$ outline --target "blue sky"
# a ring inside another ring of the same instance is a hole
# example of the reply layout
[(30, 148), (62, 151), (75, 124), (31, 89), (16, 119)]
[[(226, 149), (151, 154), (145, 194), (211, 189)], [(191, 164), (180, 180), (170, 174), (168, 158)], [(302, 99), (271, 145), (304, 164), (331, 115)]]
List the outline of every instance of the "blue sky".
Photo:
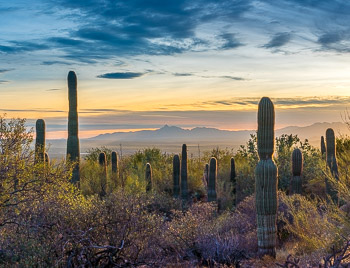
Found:
[(256, 108), (258, 100), (263, 96), (270, 96), (276, 104), (277, 126), (306, 125), (321, 121), (341, 121), (340, 114), (346, 110), (350, 102), (349, 86), (350, 60), (350, 1), (249, 0), (211, 1), (207, 0), (147, 1), (136, 0), (122, 1), (103, 0), (98, 1), (86, 0), (20, 1), (14, 0), (0, 3), (0, 88), (2, 96), (1, 112), (6, 112), (8, 116), (28, 117), (30, 124), (37, 118), (44, 118), (49, 122), (48, 129), (57, 136), (65, 135), (67, 111), (67, 98), (66, 77), (69, 70), (76, 71), (79, 81), (79, 103), (81, 129), (87, 136), (108, 131), (134, 129), (156, 128), (166, 124), (186, 127), (205, 126), (226, 129), (253, 129), (256, 125)]

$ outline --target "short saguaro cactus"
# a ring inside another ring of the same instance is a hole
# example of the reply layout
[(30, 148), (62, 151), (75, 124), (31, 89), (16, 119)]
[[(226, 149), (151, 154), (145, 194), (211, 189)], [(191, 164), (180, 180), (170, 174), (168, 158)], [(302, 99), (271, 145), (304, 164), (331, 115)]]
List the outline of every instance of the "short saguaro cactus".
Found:
[(292, 157), (292, 177), (290, 185), (290, 194), (301, 194), (302, 192), (302, 181), (301, 177), (303, 166), (303, 158), (301, 150), (297, 148), (293, 150)]

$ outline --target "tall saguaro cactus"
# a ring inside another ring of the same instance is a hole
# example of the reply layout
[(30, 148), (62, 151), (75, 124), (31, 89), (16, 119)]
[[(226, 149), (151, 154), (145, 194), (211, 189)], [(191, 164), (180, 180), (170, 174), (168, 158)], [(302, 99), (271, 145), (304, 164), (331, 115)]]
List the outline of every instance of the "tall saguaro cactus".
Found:
[(338, 168), (336, 156), (336, 147), (334, 130), (332, 128), (328, 128), (326, 131), (326, 142), (327, 146), (326, 149), (327, 153), (326, 156), (327, 164), (331, 171), (334, 177), (338, 180)]
[(45, 163), (45, 121), (42, 119), (38, 119), (36, 122), (36, 133), (35, 152), (35, 162), (38, 163)]
[(188, 191), (187, 174), (187, 166), (188, 168), (187, 159), (187, 145), (185, 144), (183, 144), (182, 149), (181, 169), (181, 196), (182, 200), (187, 201), (188, 199)]
[(101, 186), (100, 197), (102, 197), (106, 195), (107, 185), (107, 165), (106, 154), (103, 152), (102, 151), (99, 155), (99, 164), (101, 168), (101, 175), (100, 182)]
[(178, 154), (175, 154), (173, 158), (173, 194), (174, 198), (178, 198), (180, 194), (180, 159)]
[[(329, 168), (333, 176), (336, 180), (339, 180), (338, 168), (336, 156), (336, 147), (334, 130), (332, 128), (328, 128), (326, 131), (326, 159), (327, 165)], [(326, 191), (331, 197), (333, 201), (333, 202), (338, 203), (338, 193), (337, 191), (331, 183), (330, 184), (328, 180), (327, 177), (325, 181), (326, 185)]]
[(217, 181), (217, 161), (215, 157), (213, 157), (210, 159), (209, 168), (209, 175), (208, 192), (207, 191), (208, 198), (208, 202), (216, 201), (217, 199), (216, 187)]
[(111, 154), (112, 173), (112, 177), (115, 188), (118, 184), (118, 157), (116, 152), (114, 150)]
[(146, 186), (146, 192), (148, 192), (152, 191), (152, 168), (150, 163), (147, 163), (146, 166), (145, 174)]
[(68, 124), (68, 128), (67, 151), (67, 156), (72, 162), (76, 162), (73, 171), (72, 182), (75, 183), (79, 182), (80, 178), (80, 172), (79, 168), (80, 164), (80, 150), (78, 132), (78, 123), (77, 100), (77, 79), (76, 75), (74, 71), (70, 71), (68, 75), (68, 91), (69, 105)]
[(291, 180), (290, 189), (290, 193), (293, 194), (301, 194), (302, 192), (302, 182), (301, 175), (303, 167), (303, 159), (302, 152), (300, 151), (301, 150), (297, 148), (293, 150), (292, 157), (292, 172), (293, 176)]
[(231, 158), (230, 167), (230, 180), (232, 187), (232, 192), (233, 204), (235, 207), (236, 203), (236, 190), (237, 184), (236, 177), (235, 162), (233, 157)]
[(256, 203), (257, 221), (257, 230), (259, 255), (261, 256), (265, 255), (276, 256), (276, 238), (277, 228), (276, 224), (277, 216), (277, 168), (272, 159), (272, 157), (274, 150), (274, 133), (275, 117), (274, 106), (271, 100), (267, 97), (263, 97), (259, 102), (258, 115), (258, 129), (257, 134), (258, 152), (260, 160), (255, 170)]

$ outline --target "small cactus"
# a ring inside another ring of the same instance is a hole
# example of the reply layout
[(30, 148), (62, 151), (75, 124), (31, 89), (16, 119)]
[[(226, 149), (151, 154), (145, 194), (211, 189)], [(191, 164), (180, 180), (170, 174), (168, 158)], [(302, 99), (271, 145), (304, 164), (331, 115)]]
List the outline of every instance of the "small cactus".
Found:
[(73, 170), (72, 181), (74, 183), (78, 183), (80, 179), (80, 172), (79, 168), (80, 164), (80, 150), (78, 132), (78, 123), (77, 100), (77, 78), (75, 72), (70, 71), (68, 75), (68, 89), (69, 105), (68, 124), (68, 128), (67, 151), (67, 157), (71, 161), (76, 163)]
[(173, 158), (173, 194), (174, 198), (178, 198), (180, 194), (180, 159), (178, 154), (175, 154)]
[(107, 181), (107, 167), (106, 154), (103, 152), (102, 151), (99, 155), (99, 164), (101, 168), (101, 182), (100, 180), (101, 186), (100, 197), (102, 197), (106, 195)]
[(208, 187), (209, 181), (209, 165), (208, 162), (205, 166), (205, 177), (206, 187)]
[(290, 193), (293, 194), (301, 194), (302, 192), (302, 184), (301, 175), (303, 167), (303, 158), (302, 153), (299, 148), (298, 150), (297, 148), (293, 150), (292, 157), (292, 172), (293, 176), (291, 180), (290, 189)]
[(235, 207), (236, 203), (236, 190), (237, 184), (236, 177), (235, 162), (233, 157), (231, 158), (230, 167), (230, 179), (232, 186), (232, 192), (233, 204)]
[(112, 173), (112, 177), (114, 185), (115, 186), (117, 186), (118, 182), (118, 156), (116, 152), (114, 150), (111, 154)]
[(321, 147), (321, 152), (322, 158), (324, 158), (326, 153), (326, 147), (324, 139), (324, 136), (321, 136), (321, 145), (320, 149)]
[(216, 201), (217, 199), (216, 189), (217, 179), (217, 161), (215, 157), (213, 157), (210, 159), (209, 168), (209, 177), (208, 190), (207, 195), (208, 193), (208, 202)]
[(42, 119), (38, 119), (36, 122), (36, 133), (35, 152), (35, 162), (38, 163), (45, 163), (45, 121)]
[(277, 217), (277, 168), (272, 159), (274, 148), (274, 130), (275, 118), (274, 105), (268, 97), (264, 97), (259, 101), (258, 116), (258, 130), (257, 135), (258, 151), (260, 160), (257, 165), (255, 172), (256, 201), (257, 223), (258, 249), (259, 256), (268, 255), (276, 258), (276, 243), (277, 227), (276, 223)]
[(145, 175), (146, 185), (146, 192), (148, 192), (152, 191), (152, 170), (151, 165), (152, 164), (148, 163), (146, 165)]
[[(336, 180), (339, 180), (338, 168), (336, 156), (336, 147), (334, 130), (330, 128), (329, 127), (326, 131), (326, 159), (327, 165), (329, 168), (333, 176)], [(327, 194), (331, 197), (334, 203), (338, 204), (338, 193), (334, 186), (329, 182), (327, 178), (325, 180)]]
[(187, 174), (187, 148), (186, 144), (183, 144), (182, 148), (182, 152), (181, 169), (181, 197), (183, 201), (187, 201), (188, 199), (188, 193)]

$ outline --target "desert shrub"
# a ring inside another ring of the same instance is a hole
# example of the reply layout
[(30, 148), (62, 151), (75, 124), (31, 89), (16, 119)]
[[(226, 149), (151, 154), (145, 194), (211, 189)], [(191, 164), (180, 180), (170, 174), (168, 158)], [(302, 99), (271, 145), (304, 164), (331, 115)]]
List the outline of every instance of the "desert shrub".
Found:
[(307, 254), (318, 251), (327, 252), (332, 245), (336, 245), (342, 243), (342, 235), (346, 235), (350, 230), (350, 223), (343, 212), (335, 205), (331, 202), (327, 202), (321, 199), (310, 200), (303, 196), (298, 195), (287, 196), (281, 192), (280, 197), (281, 202), (285, 205), (285, 213), (280, 213), (280, 218), (285, 224), (283, 228), (290, 234), (291, 234), (290, 239), (296, 243), (296, 254)]

